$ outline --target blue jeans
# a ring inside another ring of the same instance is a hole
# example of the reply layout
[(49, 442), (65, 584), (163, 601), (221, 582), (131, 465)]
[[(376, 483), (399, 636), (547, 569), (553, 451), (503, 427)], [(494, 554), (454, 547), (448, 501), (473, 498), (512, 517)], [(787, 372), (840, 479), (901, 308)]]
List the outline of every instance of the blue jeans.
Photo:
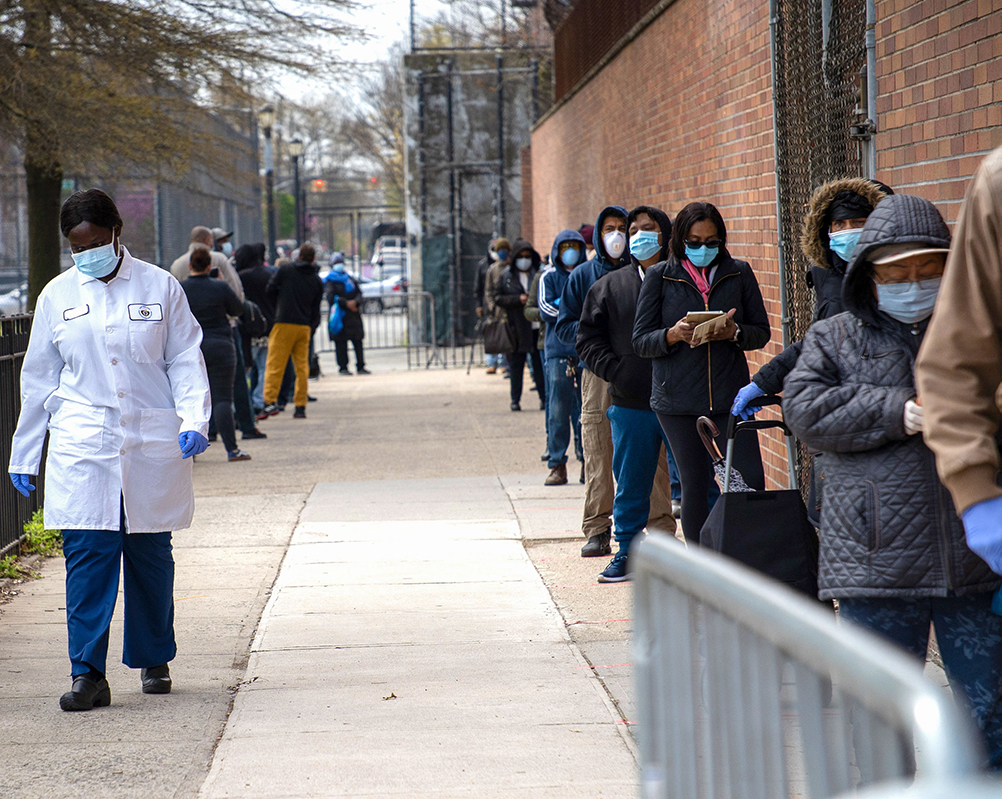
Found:
[(254, 379), (251, 395), (253, 407), (258, 410), (264, 408), (264, 378), (267, 359), (267, 337), (260, 338), (254, 341), (262, 341), (260, 345), (256, 344), (252, 344), (251, 349), (252, 354)]
[(485, 354), (485, 360), (487, 367), (497, 368), (501, 365), (501, 356), (498, 354)]
[(147, 668), (167, 663), (175, 657), (173, 586), (174, 566), (170, 532), (126, 534), (123, 522), (120, 530), (63, 530), (66, 564), (66, 606), (69, 654), (73, 676), (87, 673), (91, 668), (105, 673), (110, 627), (118, 593), (120, 568), (124, 577), (124, 634), (123, 663), (132, 668)]
[(930, 597), (911, 599), (883, 598), (848, 598), (839, 600), (839, 616), (872, 631), (896, 644), (925, 662), (931, 622), (934, 626), (946, 673), (954, 694), (969, 710), (983, 737), (991, 769), (1002, 770), (1002, 618), (991, 613), (992, 592), (965, 596)]
[(549, 357), (545, 363), (547, 399), (547, 432), (549, 459), (548, 467), (552, 469), (567, 462), (567, 451), (573, 430), (577, 458), (582, 461), (581, 432), (580, 422), (581, 404), (580, 382), (566, 375), (567, 358), (559, 357)]
[(613, 472), (617, 483), (613, 506), (613, 520), (616, 540), (621, 552), (628, 552), (633, 539), (647, 524), (650, 512), (650, 499), (657, 471), (661, 447), (665, 447), (673, 495), (678, 476), (670, 446), (654, 412), (611, 405), (606, 414), (610, 421), (613, 444)]

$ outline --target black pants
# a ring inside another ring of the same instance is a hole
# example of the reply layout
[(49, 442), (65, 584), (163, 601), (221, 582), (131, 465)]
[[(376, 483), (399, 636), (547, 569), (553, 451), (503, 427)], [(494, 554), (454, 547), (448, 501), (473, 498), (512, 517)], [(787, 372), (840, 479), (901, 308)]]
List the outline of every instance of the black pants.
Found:
[(213, 336), (203, 339), (201, 346), (209, 381), (212, 410), (212, 421), (228, 453), (238, 450), (233, 413), (233, 398), (234, 378), (237, 362), (236, 350), (231, 339)]
[(278, 406), (283, 407), (293, 401), (295, 380), (295, 373), (293, 363), (291, 357), (287, 362), (277, 401)]
[[(523, 375), (527, 357), (531, 357), (534, 373), (539, 376), (543, 375), (541, 352), (535, 347), (528, 353), (511, 353), (507, 355), (510, 373), (510, 394), (512, 402), (520, 402), (523, 388)], [(546, 395), (545, 390), (545, 382), (537, 377), (536, 384), (541, 406), (545, 406)]]
[[(708, 490), (714, 474), (711, 458), (699, 436), (696, 426), (697, 416), (656, 414), (667, 437), (679, 471), (682, 495), (681, 525), (687, 541), (698, 543), (700, 532), (709, 513)], [(757, 431), (742, 431), (735, 437), (732, 467), (739, 472), (753, 490), (765, 490), (764, 472), (759, 449)], [(726, 435), (729, 413), (708, 415), (720, 432), (716, 440), (722, 453), (726, 452)]]
[(235, 349), (235, 365), (233, 387), (233, 400), (235, 408), (235, 416), (236, 426), (244, 433), (252, 433), (256, 427), (247, 379), (243, 350), (242, 334), (239, 327), (233, 327), (232, 332)]
[[(339, 368), (343, 370), (348, 368), (349, 360), (348, 345), (349, 339), (335, 338), (334, 341), (335, 346), (336, 360)], [(363, 339), (350, 339), (355, 355), (356, 367), (356, 371), (363, 369), (365, 364), (363, 350)]]

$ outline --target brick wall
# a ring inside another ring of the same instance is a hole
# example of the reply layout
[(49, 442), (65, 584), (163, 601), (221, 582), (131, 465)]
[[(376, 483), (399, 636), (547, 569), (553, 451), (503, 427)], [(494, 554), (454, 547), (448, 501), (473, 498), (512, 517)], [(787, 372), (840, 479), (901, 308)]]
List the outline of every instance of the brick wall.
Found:
[[(537, 247), (547, 248), (558, 230), (594, 221), (599, 210), (611, 202), (631, 207), (644, 203), (664, 208), (672, 218), (689, 201), (706, 200), (719, 206), (728, 228), (729, 248), (736, 257), (749, 261), (756, 271), (773, 325), (773, 340), (763, 352), (752, 354), (752, 371), (781, 349), (774, 187), (768, 4), (726, 0), (680, 0), (674, 3), (590, 82), (538, 126), (532, 140), (534, 229)], [(772, 481), (786, 487), (786, 445), (777, 437), (764, 442), (763, 456)]]
[(1002, 11), (997, 0), (968, 0), (961, 2), (946, 0), (885, 0), (877, 6), (878, 110), (878, 177), (900, 192), (920, 195), (934, 202), (950, 223), (956, 220), (969, 178), (986, 153), (1002, 144)]
[[(776, 237), (768, 4), (725, 0), (677, 0), (586, 85), (549, 114), (533, 133), (533, 220), (537, 247), (545, 248), (558, 230), (593, 219), (601, 207), (613, 202), (630, 207), (644, 202), (660, 206), (673, 216), (690, 200), (709, 200), (722, 210), (733, 255), (750, 262), (760, 282), (773, 327), (773, 342), (750, 358), (752, 371), (780, 349), (781, 334)], [(878, 177), (900, 191), (922, 195), (935, 202), (949, 222), (956, 218), (967, 182), (983, 155), (1002, 143), (1002, 10), (994, 10), (998, 0), (877, 0)], [(776, 435), (763, 440), (767, 474), (775, 485), (786, 485), (786, 448)]]
[(526, 147), (521, 149), (520, 157), (522, 193), (521, 220), (521, 237), (530, 242), (534, 240), (532, 193), (532, 170), (531, 147)]

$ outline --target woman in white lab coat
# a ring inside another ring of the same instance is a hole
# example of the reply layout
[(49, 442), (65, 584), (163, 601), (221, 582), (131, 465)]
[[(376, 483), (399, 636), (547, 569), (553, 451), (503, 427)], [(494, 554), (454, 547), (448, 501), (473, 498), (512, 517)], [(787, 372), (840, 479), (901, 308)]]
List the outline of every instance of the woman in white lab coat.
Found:
[(63, 530), (66, 565), (66, 606), (72, 689), (60, 698), (62, 710), (85, 710), (110, 704), (110, 689), (105, 676), (109, 629), (117, 595), (120, 565), (124, 575), (125, 606), (123, 663), (141, 671), (143, 693), (169, 693), (171, 685), (168, 664), (174, 657), (172, 531), (189, 527), (193, 515), (192, 456), (205, 450), (210, 407), (208, 381), (200, 350), (201, 332), (179, 283), (165, 270), (132, 257), (121, 242), (122, 220), (112, 199), (99, 189), (76, 192), (61, 207), (60, 227), (70, 245), (75, 266), (50, 281), (39, 295), (21, 375), (22, 408), (13, 441), (9, 473), (14, 486), (25, 496), (34, 488), (30, 477), (37, 475), (48, 431), (44, 512), (46, 527)]

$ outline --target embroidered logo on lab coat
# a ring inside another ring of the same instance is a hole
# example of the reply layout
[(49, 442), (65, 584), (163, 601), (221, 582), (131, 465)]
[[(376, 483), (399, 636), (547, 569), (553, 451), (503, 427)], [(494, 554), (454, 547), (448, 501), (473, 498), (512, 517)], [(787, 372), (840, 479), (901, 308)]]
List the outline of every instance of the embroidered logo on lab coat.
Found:
[(135, 321), (148, 321), (155, 322), (163, 320), (162, 306), (159, 304), (130, 304), (128, 307), (130, 320)]
[(84, 305), (64, 310), (63, 315), (64, 321), (69, 321), (85, 315), (89, 313), (89, 304)]

